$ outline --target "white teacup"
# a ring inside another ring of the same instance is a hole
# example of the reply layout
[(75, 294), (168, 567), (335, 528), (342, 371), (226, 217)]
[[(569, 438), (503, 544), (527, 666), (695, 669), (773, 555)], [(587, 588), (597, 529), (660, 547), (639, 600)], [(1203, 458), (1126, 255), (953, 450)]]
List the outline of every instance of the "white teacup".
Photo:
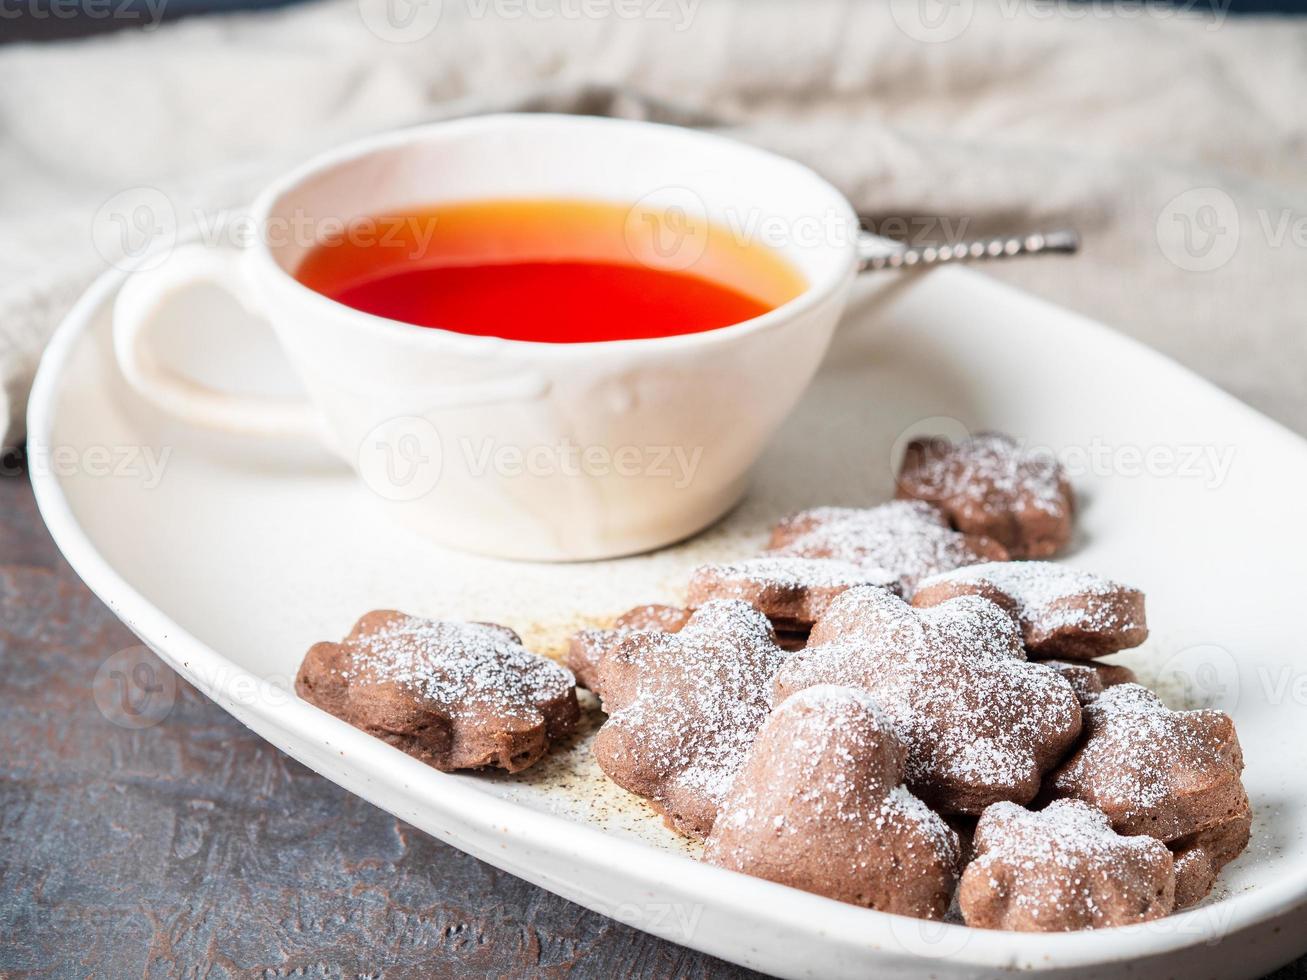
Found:
[[(643, 551), (686, 538), (717, 520), (741, 498), (752, 464), (807, 387), (829, 344), (857, 266), (857, 218), (841, 193), (798, 163), (720, 137), (652, 124), (573, 116), (500, 115), (445, 122), (371, 137), (315, 158), (265, 189), (252, 208), (260, 233), (246, 249), (184, 245), (163, 264), (128, 279), (115, 307), (115, 348), (121, 369), (132, 387), (160, 408), (195, 424), (253, 436), (317, 435), (349, 462), (400, 519), (442, 544), (489, 555), (534, 560), (596, 559)], [(739, 232), (769, 228), (774, 246), (808, 283), (798, 297), (747, 322), (700, 333), (576, 344), (513, 341), (415, 326), (359, 312), (302, 285), (292, 274), (313, 241), (287, 231), (333, 220), (448, 202), (514, 198), (582, 198), (669, 208), (701, 207), (709, 220)], [(170, 294), (204, 281), (219, 283), (270, 323), (312, 404), (220, 393), (179, 374), (152, 349), (147, 329)]]

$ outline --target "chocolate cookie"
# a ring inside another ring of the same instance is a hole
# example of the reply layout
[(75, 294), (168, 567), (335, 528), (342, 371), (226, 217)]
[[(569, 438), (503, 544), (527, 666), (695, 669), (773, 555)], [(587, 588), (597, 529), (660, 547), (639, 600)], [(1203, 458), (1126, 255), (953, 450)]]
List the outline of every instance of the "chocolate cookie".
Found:
[(1245, 803), (1244, 807), (1227, 819), (1205, 829), (1171, 842), (1170, 847), (1176, 860), (1176, 910), (1189, 907), (1206, 897), (1211, 891), (1219, 872), (1245, 849), (1250, 839), (1251, 821), (1251, 810)]
[(1225, 713), (1210, 709), (1176, 712), (1167, 708), (1155, 694), (1138, 684), (1124, 684), (1107, 689), (1084, 709), (1085, 735), (1079, 748), (1054, 774), (1049, 785), (1053, 796), (1083, 799), (1108, 814), (1114, 828), (1125, 834), (1146, 834), (1169, 843), (1229, 822), (1248, 810), (1248, 801), (1240, 777), (1243, 766), (1242, 752), (1232, 721)]
[(837, 595), (853, 586), (868, 585), (898, 590), (897, 577), (891, 573), (837, 560), (786, 556), (765, 556), (731, 563), (702, 565), (692, 573), (688, 593), (688, 602), (693, 608), (715, 598), (734, 598), (747, 602), (767, 616), (777, 630), (791, 633), (808, 631)]
[(1134, 670), (1123, 665), (1098, 661), (1079, 662), (1095, 671), (1098, 675), (1104, 690), (1117, 685), (1129, 683), (1137, 683), (1137, 677)]
[(1136, 589), (1056, 563), (1031, 561), (977, 564), (936, 575), (921, 581), (913, 598), (914, 605), (927, 607), (960, 595), (972, 594), (984, 596), (1010, 612), (1020, 625), (1026, 648), (1033, 658), (1090, 659), (1139, 645), (1148, 637), (1142, 593)]
[(432, 766), (445, 771), (493, 766), (516, 772), (533, 764), (544, 754), (550, 741), (572, 732), (579, 717), (573, 676), (566, 669), (525, 649), (514, 631), (492, 624), (436, 621), (385, 610), (366, 613), (340, 643), (322, 642), (309, 648), (294, 683), (298, 694), (307, 701)]
[(908, 747), (907, 783), (915, 793), (942, 812), (979, 814), (987, 805), (1003, 799), (1026, 803), (1037, 794), (1043, 774), (1061, 759), (1080, 733), (1080, 705), (1070, 685), (1053, 669), (1026, 661), (1019, 631), (1009, 614), (979, 596), (962, 596), (928, 609), (916, 609), (881, 588), (858, 587), (839, 595), (813, 630), (808, 646), (785, 663), (776, 677), (776, 703), (808, 687), (825, 684), (857, 686), (868, 692), (888, 715)]
[(1176, 888), (1172, 856), (1165, 845), (1149, 837), (1122, 836), (1113, 830), (1106, 815), (1081, 801), (1063, 800), (1035, 813), (1011, 803), (997, 803), (982, 813), (975, 836), (975, 857), (962, 874), (958, 901), (967, 925), (982, 928), (1047, 932), (1102, 928), (1148, 921), (1171, 913)]
[(691, 610), (667, 605), (648, 604), (633, 608), (617, 618), (610, 629), (581, 629), (570, 638), (565, 664), (572, 670), (580, 685), (598, 695), (598, 667), (602, 656), (617, 640), (633, 632), (651, 631), (658, 632), (677, 632), (683, 627), (691, 614)]
[(1210, 894), (1218, 875), (1218, 871), (1213, 865), (1209, 854), (1203, 848), (1190, 848), (1176, 851), (1173, 847), (1175, 886), (1174, 910), (1179, 911), (1193, 906)]
[(939, 920), (947, 911), (954, 886), (959, 847), (957, 837), (945, 822), (902, 786), (907, 751), (866, 693), (847, 687), (816, 686), (795, 695), (771, 713), (761, 730), (719, 813), (703, 854), (707, 862), (846, 902), (898, 914)]
[(919, 579), (948, 570), (985, 561), (1005, 561), (1009, 553), (994, 540), (981, 536), (962, 534), (952, 529), (943, 513), (931, 505), (920, 501), (894, 501), (871, 508), (822, 507), (800, 512), (779, 522), (773, 529), (768, 550), (773, 554), (846, 561), (877, 573), (884, 569), (896, 577), (902, 594), (910, 596)]
[(599, 667), (599, 684), (609, 716), (594, 742), (594, 754), (603, 772), (624, 788), (648, 799), (675, 830), (700, 839), (710, 832), (715, 816), (771, 707), (770, 680), (788, 655), (777, 646), (770, 624), (761, 613), (739, 600), (713, 600), (700, 607), (678, 633), (636, 632), (622, 637), (604, 654)]
[(1021, 448), (1011, 437), (996, 433), (984, 433), (953, 445), (946, 439), (921, 439), (910, 442), (898, 477), (897, 496), (928, 501), (938, 506), (958, 530), (991, 538), (1004, 546), (1013, 558), (1045, 558), (1057, 553), (1071, 538), (1075, 496), (1063, 468), (1051, 452)]
[(1118, 684), (1134, 682), (1136, 678), (1133, 671), (1124, 666), (1087, 661), (1039, 660), (1038, 662), (1056, 671), (1068, 681), (1080, 701), (1082, 707), (1095, 699), (1107, 688)]

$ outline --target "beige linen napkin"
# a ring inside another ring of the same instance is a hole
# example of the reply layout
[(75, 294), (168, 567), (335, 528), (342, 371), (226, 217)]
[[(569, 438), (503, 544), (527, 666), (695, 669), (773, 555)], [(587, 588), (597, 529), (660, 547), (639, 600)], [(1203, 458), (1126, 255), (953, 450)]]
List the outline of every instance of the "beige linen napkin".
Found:
[(247, 201), (263, 180), (315, 149), (366, 131), (485, 109), (513, 107), (648, 117), (715, 128), (804, 160), (835, 182), (887, 234), (930, 241), (1071, 224), (1084, 234), (1082, 256), (993, 265), (992, 274), (1105, 321), (1170, 354), (1277, 419), (1307, 433), (1307, 167), (1307, 112), (1307, 22), (1226, 18), (1218, 2), (1148, 8), (1134, 3), (1074, 5), (1050, 0), (905, 0), (891, 3), (824, 0), (330, 0), (272, 13), (192, 19), (151, 29), (56, 45), (0, 47), (0, 431), (6, 446), (21, 440), (24, 401), (40, 351), (61, 315), (95, 275), (143, 244), (183, 232)]

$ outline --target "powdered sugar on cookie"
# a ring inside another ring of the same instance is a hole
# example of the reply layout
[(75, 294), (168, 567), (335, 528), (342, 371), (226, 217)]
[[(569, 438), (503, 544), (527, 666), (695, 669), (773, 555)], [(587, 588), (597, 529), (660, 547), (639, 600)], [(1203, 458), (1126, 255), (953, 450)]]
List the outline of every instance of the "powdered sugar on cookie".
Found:
[(1004, 545), (1014, 558), (1050, 557), (1071, 538), (1074, 494), (1060, 464), (1050, 451), (1024, 448), (1010, 437), (996, 433), (983, 433), (953, 445), (942, 439), (914, 440), (908, 447), (898, 479), (898, 496), (929, 501), (940, 507), (959, 531), (989, 536)]
[(1131, 834), (1147, 834), (1167, 842), (1218, 825), (1247, 809), (1247, 798), (1241, 783), (1242, 753), (1230, 718), (1222, 712), (1209, 709), (1179, 712), (1169, 710), (1154, 693), (1137, 684), (1123, 684), (1107, 689), (1085, 708), (1086, 737), (1077, 752), (1055, 773), (1050, 785), (1055, 796), (1083, 799), (1105, 812), (1117, 830)]
[(958, 838), (945, 823), (901, 784), (907, 754), (891, 724), (865, 692), (847, 687), (815, 686), (795, 695), (775, 710), (766, 721), (724, 805), (704, 852), (709, 862), (848, 902), (902, 914), (939, 919), (948, 908), (958, 857)]
[(773, 530), (769, 549), (773, 554), (842, 560), (868, 569), (886, 570), (895, 575), (904, 594), (910, 594), (919, 578), (978, 562), (1007, 560), (1007, 550), (988, 538), (962, 534), (953, 530), (940, 510), (922, 501), (894, 501), (872, 508), (821, 507), (801, 512), (779, 522)]
[(923, 608), (960, 595), (975, 594), (990, 599), (1012, 613), (1021, 628), (1027, 649), (1034, 656), (1086, 659), (1104, 655), (1141, 644), (1148, 635), (1143, 594), (1137, 589), (1058, 563), (1034, 561), (984, 563), (957, 569), (921, 580), (912, 603)]
[(490, 624), (430, 620), (381, 609), (364, 615), (343, 642), (315, 644), (305, 656), (296, 679), (296, 691), (305, 699), (435, 767), (449, 769), (495, 766), (516, 771), (532, 764), (544, 753), (549, 741), (572, 731), (579, 716), (572, 673), (556, 664), (525, 649), (513, 631)]
[(883, 569), (868, 568), (845, 561), (782, 556), (765, 556), (734, 562), (702, 566), (724, 579), (750, 578), (792, 588), (809, 587), (851, 587), (857, 585), (876, 585), (884, 587), (893, 583), (895, 576)]
[(805, 631), (818, 619), (837, 595), (851, 587), (865, 585), (898, 590), (897, 577), (892, 573), (839, 560), (788, 556), (766, 556), (737, 562), (703, 565), (696, 569), (689, 580), (688, 601), (693, 607), (712, 599), (733, 598), (747, 602), (767, 616), (778, 629)]
[(738, 600), (713, 600), (697, 610), (680, 632), (674, 634), (636, 633), (623, 638), (602, 658), (599, 681), (610, 717), (595, 741), (595, 755), (604, 771), (620, 785), (651, 800), (677, 829), (692, 836), (705, 836), (770, 707), (770, 681), (787, 656), (776, 644), (769, 622), (757, 611)]
[(455, 716), (490, 709), (510, 714), (522, 711), (524, 706), (562, 697), (576, 682), (568, 669), (526, 650), (511, 631), (488, 624), (438, 621), (403, 615), (355, 638), (358, 649), (343, 674), (348, 682), (396, 683)]
[(1173, 907), (1175, 882), (1170, 851), (1153, 838), (1123, 836), (1115, 832), (1105, 814), (1080, 801), (1057, 801), (1037, 813), (1011, 803), (997, 803), (986, 810), (977, 827), (974, 859), (963, 874), (959, 900), (966, 922), (972, 926), (1027, 931), (1063, 931), (1114, 926), (1154, 919), (1169, 913)]
[(611, 629), (583, 629), (571, 636), (566, 656), (566, 663), (576, 676), (578, 683), (602, 697), (598, 680), (599, 665), (607, 650), (622, 638), (636, 632), (675, 632), (683, 627), (691, 614), (691, 610), (665, 605), (648, 604), (632, 608), (618, 618)]
[(883, 590), (860, 588), (844, 592), (814, 629), (808, 647), (795, 655), (776, 676), (777, 701), (816, 684), (853, 685), (869, 692), (908, 745), (907, 783), (914, 792), (943, 811), (977, 814), (995, 800), (1030, 801), (1038, 791), (1042, 774), (1068, 749), (1080, 731), (1080, 705), (1069, 684), (1053, 670), (1025, 660), (1019, 633), (1010, 617), (989, 601), (974, 596), (962, 597), (928, 610), (916, 610)]

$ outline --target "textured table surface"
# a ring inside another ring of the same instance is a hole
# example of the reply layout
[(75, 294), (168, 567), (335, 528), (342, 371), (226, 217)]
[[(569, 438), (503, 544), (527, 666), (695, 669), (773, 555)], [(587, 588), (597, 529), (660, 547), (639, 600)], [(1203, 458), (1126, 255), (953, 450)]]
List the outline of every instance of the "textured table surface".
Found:
[(8, 468), (0, 483), (0, 924), (0, 976), (385, 976), (749, 977), (754, 974), (660, 940), (578, 907), (436, 841), (330, 783), (262, 741), (188, 685), (179, 684), (171, 708), (158, 724), (134, 730), (108, 721), (92, 693), (95, 676), (109, 658), (138, 642), (83, 585), (59, 555), (39, 518), (27, 479)]
[[(27, 479), (8, 466), (0, 483), (0, 909), (0, 975), (405, 977), (409, 976), (750, 977), (757, 975), (651, 937), (578, 907), (446, 846), (324, 780), (262, 741), (190, 687), (181, 683), (158, 723), (133, 730), (110, 721), (92, 692), (98, 670), (137, 641), (88, 590), (60, 558), (37, 513)], [(1277, 980), (1307, 976), (1306, 959), (1277, 974)]]

